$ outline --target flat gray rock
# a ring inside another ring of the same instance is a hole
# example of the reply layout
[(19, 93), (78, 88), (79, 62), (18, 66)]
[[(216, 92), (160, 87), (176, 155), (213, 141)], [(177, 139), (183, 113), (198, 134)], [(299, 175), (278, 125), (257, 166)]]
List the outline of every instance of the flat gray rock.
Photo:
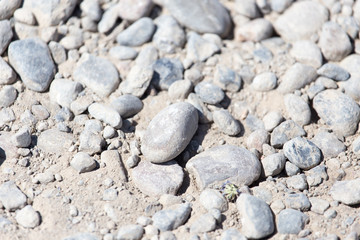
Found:
[(213, 117), (211, 112), (208, 109), (199, 96), (194, 93), (190, 93), (187, 99), (187, 103), (188, 102), (194, 106), (197, 110), (199, 118), (199, 122), (202, 123), (210, 123), (213, 121)]
[(209, 82), (199, 82), (195, 87), (195, 93), (199, 96), (202, 101), (206, 103), (215, 105), (215, 104), (219, 103), (224, 99), (225, 95), (222, 89), (219, 87)]
[(301, 191), (308, 189), (308, 186), (306, 176), (304, 174), (300, 174), (298, 175), (294, 175), (286, 179), (286, 184), (288, 188), (290, 188)]
[(309, 200), (311, 204), (311, 211), (322, 215), (330, 206), (329, 202), (326, 200), (316, 197), (310, 197)]
[(305, 136), (306, 133), (302, 127), (301, 127), (292, 120), (287, 120), (275, 128), (272, 133), (271, 136), (270, 142), (273, 147), (279, 148), (286, 142), (292, 139), (293, 138), (300, 136)]
[(93, 103), (88, 107), (88, 111), (91, 116), (117, 129), (121, 128), (122, 124), (122, 119), (120, 115), (116, 110), (109, 106), (99, 103)]
[(247, 238), (243, 235), (236, 229), (232, 228), (228, 229), (222, 232), (221, 236), (221, 240), (247, 240)]
[(143, 136), (141, 150), (147, 160), (156, 163), (166, 162), (172, 160), (182, 152), (188, 144), (194, 135), (198, 127), (198, 114), (196, 108), (188, 103), (182, 102), (173, 104), (159, 112), (152, 120), (149, 124), (146, 131)]
[(113, 46), (109, 51), (109, 55), (114, 58), (118, 60), (132, 60), (136, 58), (138, 54), (138, 53), (134, 48), (125, 46)]
[(286, 110), (292, 120), (301, 126), (307, 125), (310, 123), (311, 117), (311, 110), (309, 106), (302, 97), (298, 96), (294, 94), (288, 94), (284, 96), (284, 102)]
[(106, 10), (102, 15), (101, 19), (97, 26), (97, 28), (98, 32), (102, 33), (106, 33), (110, 31), (115, 25), (117, 20), (118, 20), (119, 16), (118, 17), (119, 5), (117, 4), (113, 4), (112, 6), (107, 9)]
[(127, 94), (119, 97), (112, 101), (111, 104), (112, 108), (116, 110), (119, 113), (122, 118), (127, 118), (132, 116), (138, 113), (142, 110), (143, 106), (143, 104), (141, 100), (137, 97), (129, 94)]
[(62, 239), (63, 240), (99, 240), (99, 238), (94, 235), (93, 235), (89, 233), (77, 233), (77, 234), (70, 236), (67, 237)]
[(72, 81), (68, 79), (56, 79), (51, 83), (49, 93), (50, 96), (50, 100), (55, 102), (61, 106), (64, 107), (70, 108), (71, 103), (76, 99), (79, 93), (83, 90), (83, 85), (78, 82)]
[(155, 25), (152, 20), (151, 18), (145, 17), (141, 18), (135, 22), (123, 31), (117, 35), (116, 39), (119, 44), (125, 46), (139, 46), (151, 40), (155, 30)]
[(263, 120), (265, 130), (270, 132), (280, 124), (284, 119), (282, 115), (279, 111), (270, 111), (263, 117), (262, 121)]
[(345, 81), (349, 79), (350, 77), (350, 75), (348, 71), (338, 65), (331, 63), (326, 63), (317, 70), (317, 73), (322, 76), (332, 79), (336, 81)]
[(212, 215), (211, 213), (206, 213), (202, 215), (191, 224), (190, 228), (190, 232), (193, 233), (202, 233), (209, 232), (215, 230), (216, 226), (216, 220)]
[(180, 226), (184, 224), (189, 217), (192, 209), (189, 203), (185, 203), (183, 204), (179, 204), (171, 206), (171, 208), (162, 210), (154, 214), (152, 218), (153, 221), (153, 225), (158, 228), (161, 232), (169, 231), (177, 229)]
[(34, 91), (41, 92), (46, 91), (50, 84), (53, 79), (55, 72), (55, 66), (51, 56), (47, 45), (43, 41), (38, 38), (29, 38), (29, 39), (13, 41), (9, 46), (8, 52), (9, 60), (10, 64), (20, 76), (26, 87)]
[(163, 58), (156, 60), (153, 66), (154, 73), (151, 81), (154, 86), (159, 89), (163, 90), (167, 90), (170, 86), (173, 83), (178, 80), (184, 79), (183, 78), (183, 73), (184, 69), (182, 64), (180, 60), (179, 59), (167, 58)]
[(25, 206), (26, 202), (27, 201), (26, 196), (16, 185), (14, 181), (9, 181), (0, 185), (0, 200), (5, 209), (9, 211), (14, 211)]
[(56, 129), (50, 129), (41, 133), (38, 139), (37, 146), (43, 151), (47, 153), (54, 153), (67, 152), (69, 148), (75, 140), (74, 139), (72, 135), (68, 133), (62, 132)]
[(291, 208), (296, 210), (305, 211), (309, 210), (311, 205), (309, 200), (304, 193), (292, 193), (288, 195), (287, 195), (285, 199), (285, 204), (287, 208)]
[(248, 149), (250, 149), (254, 148), (260, 152), (260, 153), (264, 152), (262, 148), (263, 144), (268, 144), (269, 142), (269, 133), (264, 129), (260, 129), (253, 131), (248, 137), (246, 141), (246, 145)]
[(171, 84), (168, 90), (168, 95), (169, 95), (171, 99), (186, 99), (193, 89), (193, 85), (191, 81), (188, 79), (184, 80), (178, 80)]
[(335, 134), (327, 132), (328, 131), (319, 131), (312, 140), (313, 143), (320, 148), (324, 156), (325, 157), (329, 157), (333, 158), (338, 156), (340, 153), (345, 151), (346, 147), (343, 142), (342, 142), (337, 138)]
[[(7, 20), (4, 20), (0, 21), (0, 54), (1, 56), (8, 46), (13, 36), (13, 32), (10, 23), (11, 22)], [(15, 0), (14, 2), (16, 2)]]
[(319, 165), (311, 169), (307, 172), (306, 180), (308, 184), (310, 187), (317, 186), (328, 179), (327, 168), (325, 165)]
[(341, 90), (342, 89), (343, 89), (345, 94), (351, 97), (353, 100), (358, 101), (360, 100), (360, 75), (356, 74), (354, 74), (347, 80), (343, 82), (339, 82), (338, 84)]
[(96, 166), (96, 162), (88, 153), (82, 152), (78, 152), (73, 158), (70, 164), (74, 169), (80, 173), (88, 172), (93, 170)]
[(240, 41), (248, 41), (259, 42), (266, 39), (270, 38), (273, 34), (274, 31), (271, 22), (267, 20), (264, 18), (258, 18), (247, 22), (239, 27), (235, 29), (235, 38)]
[(313, 100), (313, 107), (316, 111), (320, 118), (337, 134), (344, 136), (348, 136), (352, 135), (356, 132), (359, 120), (360, 120), (360, 110), (359, 106), (353, 99), (346, 95), (338, 91), (329, 89), (322, 92), (315, 96)]
[(344, 181), (338, 181), (334, 183), (329, 192), (333, 199), (337, 201), (341, 202), (347, 205), (355, 205), (360, 203), (360, 178), (356, 178), (356, 179)]
[(86, 121), (84, 130), (81, 133), (79, 139), (80, 140), (79, 151), (82, 151), (88, 153), (92, 155), (96, 153), (100, 153), (102, 149), (105, 145), (105, 141), (101, 134), (102, 129), (102, 125), (100, 121), (98, 120), (90, 120)]
[(212, 42), (205, 39), (201, 36), (198, 34), (194, 32), (190, 32), (187, 34), (186, 55), (186, 60), (191, 62), (193, 63), (206, 61), (209, 57), (213, 56), (216, 53), (220, 51), (220, 49), (217, 45)]
[(246, 185), (250, 185), (259, 178), (261, 171), (261, 165), (256, 156), (244, 148), (231, 145), (223, 145), (221, 146), (213, 147), (191, 158), (186, 164), (186, 168), (195, 179), (197, 185), (200, 189), (221, 187), (225, 181), (229, 181), (234, 184), (239, 186)]
[(19, 225), (20, 225), (26, 228), (34, 228), (40, 225), (41, 219), (40, 214), (36, 211), (35, 211), (31, 205), (28, 205), (16, 212), (16, 214), (15, 218)]
[(119, 82), (119, 76), (117, 71), (114, 65), (109, 61), (103, 58), (98, 57), (91, 55), (83, 55), (75, 69), (73, 75), (74, 80), (84, 84), (85, 86), (90, 88), (93, 92), (97, 94), (101, 97), (105, 97), (109, 95), (118, 87)]
[(121, 156), (118, 151), (119, 150), (106, 150), (101, 153), (101, 162), (105, 163), (109, 173), (111, 172), (117, 175), (119, 179), (123, 182), (127, 182), (127, 177), (126, 170), (122, 161)]
[(304, 229), (305, 225), (308, 221), (309, 217), (303, 213), (297, 210), (291, 209), (286, 209), (281, 211), (277, 218), (277, 229), (279, 233), (284, 234), (297, 234), (302, 230)]
[(145, 92), (150, 84), (152, 78), (154, 73), (152, 66), (144, 66), (140, 64), (135, 64), (130, 70), (130, 71), (126, 77), (126, 80), (121, 83), (119, 89), (125, 94), (131, 94), (137, 97), (142, 97)]
[(241, 131), (241, 126), (239, 122), (230, 114), (228, 110), (222, 109), (218, 110), (213, 112), (213, 118), (214, 122), (221, 132), (225, 133), (225, 134), (230, 136), (234, 136), (240, 133)]
[(27, 127), (22, 127), (14, 134), (12, 139), (17, 147), (21, 148), (25, 148), (30, 146), (29, 145), (31, 144), (31, 130)]
[(126, 226), (121, 226), (118, 230), (116, 237), (116, 239), (124, 239), (139, 240), (141, 239), (144, 233), (144, 229), (142, 226), (138, 225), (124, 225)]

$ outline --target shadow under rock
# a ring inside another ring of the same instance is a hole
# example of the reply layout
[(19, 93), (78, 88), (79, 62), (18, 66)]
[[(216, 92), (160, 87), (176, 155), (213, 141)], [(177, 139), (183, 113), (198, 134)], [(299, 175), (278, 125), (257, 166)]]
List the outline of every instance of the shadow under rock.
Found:
[(0, 146), (0, 167), (6, 159), (6, 154), (4, 150), (4, 148), (3, 150)]

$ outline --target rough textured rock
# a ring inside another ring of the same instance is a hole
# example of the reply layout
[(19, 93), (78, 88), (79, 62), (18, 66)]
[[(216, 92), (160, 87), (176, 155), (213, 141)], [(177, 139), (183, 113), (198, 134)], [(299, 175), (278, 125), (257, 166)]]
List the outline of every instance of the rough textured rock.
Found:
[(212, 56), (216, 53), (220, 51), (220, 48), (214, 43), (203, 38), (203, 37), (198, 34), (194, 32), (190, 32), (187, 34), (186, 55), (186, 60), (192, 63), (202, 62), (206, 60)]
[(180, 60), (179, 59), (167, 58), (161, 58), (156, 61), (153, 66), (154, 73), (152, 79), (152, 84), (159, 89), (163, 90), (167, 90), (170, 86), (174, 82), (183, 78), (183, 73), (184, 69), (182, 64)]
[(299, 211), (292, 209), (286, 209), (281, 211), (277, 218), (277, 229), (279, 233), (284, 234), (297, 234), (303, 229), (304, 229), (306, 223), (309, 219), (309, 217), (303, 213)]
[(285, 165), (286, 159), (283, 153), (274, 153), (262, 159), (262, 165), (264, 170), (265, 176), (274, 176), (278, 174), (284, 169)]
[(121, 91), (125, 94), (131, 94), (137, 97), (142, 97), (145, 92), (150, 84), (152, 78), (154, 73), (153, 68), (149, 66), (144, 66), (140, 64), (135, 64), (131, 69), (126, 78), (126, 80), (121, 83), (120, 86)]
[(330, 133), (326, 131), (319, 131), (312, 140), (312, 142), (320, 148), (325, 158), (326, 157), (337, 157), (340, 153), (345, 151), (346, 147), (343, 142), (342, 142), (332, 133)]
[(292, 120), (301, 126), (303, 126), (309, 124), (311, 119), (311, 111), (309, 106), (305, 101), (303, 98), (294, 94), (286, 94), (284, 98), (284, 102), (286, 110)]
[(356, 178), (356, 179), (344, 181), (336, 181), (330, 190), (330, 194), (334, 200), (341, 202), (347, 205), (352, 205), (359, 204), (360, 202), (360, 178)]
[(40, 149), (45, 152), (50, 153), (55, 153), (68, 151), (69, 148), (74, 141), (72, 134), (62, 132), (56, 129), (50, 129), (41, 133), (38, 139), (38, 143), (37, 144)]
[(302, 128), (292, 120), (287, 120), (274, 129), (271, 135), (271, 137), (270, 141), (271, 145), (277, 148), (281, 147), (284, 143), (290, 140), (295, 137), (304, 136), (306, 133), (303, 128)]
[(5, 209), (9, 211), (13, 211), (22, 207), (26, 204), (26, 195), (16, 186), (15, 182), (11, 181), (9, 181), (0, 185), (0, 200)]
[(170, 231), (176, 229), (180, 226), (185, 223), (185, 222), (189, 217), (192, 209), (189, 203), (183, 203), (185, 204), (181, 204), (173, 205), (171, 208), (162, 210), (154, 214), (152, 218), (153, 222), (153, 225), (158, 228), (161, 232)]
[(241, 131), (241, 126), (239, 122), (233, 118), (233, 116), (226, 110), (222, 109), (213, 112), (213, 118), (214, 122), (216, 125), (220, 130), (222, 132), (230, 136), (233, 136), (239, 134)]

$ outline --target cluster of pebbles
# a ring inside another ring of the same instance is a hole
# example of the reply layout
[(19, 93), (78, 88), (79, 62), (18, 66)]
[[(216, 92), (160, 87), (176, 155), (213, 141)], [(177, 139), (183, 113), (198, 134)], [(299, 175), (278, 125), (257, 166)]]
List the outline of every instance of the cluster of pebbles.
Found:
[[(95, 0), (1, 0), (0, 7), (0, 239), (45, 239), (82, 240), (147, 239), (152, 240), (195, 239), (339, 239), (356, 240), (360, 235), (360, 136), (358, 129), (360, 118), (360, 1), (347, 0)], [(235, 202), (228, 201), (222, 189), (225, 184), (236, 184), (240, 193)]]

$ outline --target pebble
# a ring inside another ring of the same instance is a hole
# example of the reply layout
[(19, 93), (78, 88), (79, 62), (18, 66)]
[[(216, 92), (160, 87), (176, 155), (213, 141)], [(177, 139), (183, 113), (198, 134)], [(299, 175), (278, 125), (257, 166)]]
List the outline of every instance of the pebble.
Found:
[(358, 194), (360, 190), (360, 178), (356, 178), (352, 180), (340, 181), (336, 181), (331, 188), (329, 193), (334, 200), (341, 202), (346, 205), (355, 205), (360, 203), (360, 195)]
[(37, 144), (38, 148), (47, 153), (53, 153), (66, 152), (72, 144), (74, 141), (72, 134), (68, 133), (62, 132), (56, 129), (50, 129), (42, 132), (38, 138)]
[(96, 162), (88, 153), (82, 152), (78, 152), (73, 158), (70, 163), (70, 164), (74, 169), (80, 173), (90, 172), (91, 171), (96, 168)]
[(84, 14), (88, 17), (93, 21), (97, 21), (96, 22), (100, 20), (102, 15), (102, 11), (99, 2), (96, 0), (85, 0), (80, 3), (80, 8)]
[(295, 175), (290, 177), (286, 179), (286, 185), (290, 188), (291, 188), (302, 191), (308, 188), (308, 186), (306, 180), (306, 176), (303, 174), (299, 174), (301, 175)]
[(0, 108), (8, 107), (12, 105), (15, 101), (18, 95), (16, 89), (12, 86), (3, 86), (1, 90), (0, 91)]
[(50, 41), (48, 45), (50, 51), (53, 59), (56, 64), (60, 64), (66, 61), (66, 53), (65, 49), (61, 44), (54, 41)]
[(356, 101), (359, 101), (360, 99), (360, 76), (358, 75), (353, 75), (347, 80), (343, 82), (339, 82), (339, 86), (342, 91), (344, 91), (344, 93), (352, 98)]
[(270, 132), (280, 124), (283, 120), (284, 119), (282, 115), (279, 111), (271, 111), (267, 113), (263, 118), (264, 127), (266, 131)]
[(17, 222), (17, 223), (26, 228), (34, 228), (40, 225), (41, 219), (40, 214), (36, 211), (35, 211), (31, 205), (28, 205), (16, 212), (16, 214), (15, 218)]
[(199, 200), (202, 206), (209, 211), (212, 209), (217, 209), (221, 211), (222, 212), (224, 212), (228, 210), (228, 203), (224, 197), (219, 191), (212, 189), (206, 189), (202, 191), (200, 195)]
[(59, 43), (67, 50), (77, 49), (81, 47), (82, 46), (84, 41), (83, 36), (82, 30), (78, 29), (75, 30), (77, 31), (73, 31), (71, 32), (66, 36), (61, 39)]
[(301, 40), (310, 40), (313, 35), (317, 33), (321, 28), (324, 23), (328, 20), (329, 16), (328, 10), (324, 6), (317, 2), (309, 1), (304, 1), (300, 2), (296, 2), (289, 7), (283, 14), (278, 17), (274, 24), (274, 27), (276, 31), (285, 41), (290, 42)]
[(234, 136), (240, 133), (241, 131), (241, 126), (239, 122), (232, 116), (228, 110), (222, 109), (213, 112), (213, 120), (216, 125), (219, 129), (219, 130), (227, 135), (232, 136)]
[(45, 171), (47, 172), (37, 174), (34, 178), (35, 181), (40, 183), (42, 184), (46, 184), (52, 182), (56, 181), (55, 180), (54, 174), (48, 171)]
[(183, 47), (186, 41), (185, 32), (175, 19), (172, 16), (164, 15), (155, 19), (155, 23), (157, 28), (152, 41), (154, 45), (160, 52), (167, 53), (175, 53), (175, 49), (176, 50)]
[(279, 13), (281, 13), (287, 9), (293, 2), (293, 0), (272, 0), (270, 3), (271, 9), (276, 12)]
[(316, 70), (312, 67), (301, 63), (296, 63), (291, 66), (291, 67), (287, 69), (285, 73), (281, 78), (281, 82), (278, 88), (278, 90), (282, 93), (290, 93), (294, 91), (302, 88), (309, 84), (315, 80), (317, 76)]
[(264, 125), (263, 121), (256, 117), (255, 115), (251, 114), (247, 114), (246, 118), (245, 119), (245, 125), (246, 129), (247, 129), (251, 132), (262, 129), (264, 129)]
[(102, 200), (107, 201), (112, 201), (116, 200), (118, 196), (118, 192), (117, 190), (112, 188), (109, 188), (104, 190)]
[(332, 63), (326, 63), (317, 70), (317, 74), (332, 79), (336, 81), (345, 81), (349, 79), (350, 77), (350, 73), (340, 66)]
[[(95, 236), (89, 233), (77, 233), (77, 234), (61, 239), (64, 240), (98, 240), (100, 239)], [(113, 240), (113, 238), (110, 239)]]
[(11, 65), (20, 76), (26, 87), (34, 91), (41, 92), (46, 91), (50, 84), (53, 79), (55, 72), (55, 66), (50, 54), (50, 52), (47, 46), (43, 41), (38, 38), (29, 38), (29, 39), (13, 41), (9, 46), (8, 53), (9, 57), (9, 61)]
[(168, 94), (170, 97), (170, 98), (175, 100), (178, 99), (186, 99), (193, 89), (193, 86), (191, 81), (187, 79), (183, 80), (180, 80), (173, 82), (170, 86), (168, 90)]
[(282, 147), (282, 145), (293, 138), (306, 135), (306, 133), (303, 128), (302, 128), (292, 120), (288, 120), (283, 122), (273, 130), (270, 140), (271, 146), (278, 148)]
[(329, 21), (323, 24), (321, 32), (319, 38), (319, 46), (322, 52), (325, 59), (329, 61), (339, 61), (343, 59), (352, 52), (353, 48), (350, 39), (345, 31), (341, 27), (341, 26), (334, 22)]
[(117, 35), (116, 40), (120, 45), (127, 46), (140, 46), (152, 39), (156, 27), (151, 18), (145, 17), (143, 17), (138, 20), (131, 25), (123, 31)]
[(109, 8), (104, 12), (100, 21), (98, 24), (97, 29), (99, 33), (106, 33), (110, 31), (115, 25), (117, 20), (118, 20), (119, 5), (117, 3)]
[(125, 94), (131, 94), (137, 97), (142, 97), (150, 84), (152, 78), (154, 73), (153, 68), (150, 66), (144, 66), (140, 64), (135, 64), (130, 70), (130, 71), (126, 77), (126, 80), (121, 83), (119, 89)]
[(4, 127), (7, 124), (16, 120), (15, 115), (11, 108), (4, 108), (0, 110), (0, 128)]
[(14, 181), (7, 181), (9, 182), (5, 182), (0, 185), (0, 201), (5, 209), (9, 211), (14, 211), (21, 208), (25, 205), (27, 201), (26, 196), (17, 186)]
[(141, 18), (142, 17), (149, 15), (152, 9), (154, 4), (151, 0), (135, 0), (137, 1), (131, 0), (125, 0), (119, 2), (119, 8), (118, 13), (120, 18), (131, 21), (132, 22), (137, 20)]
[(215, 68), (214, 79), (214, 84), (218, 85), (220, 87), (225, 91), (234, 92), (238, 92), (240, 89), (242, 85), (242, 80), (239, 74), (238, 74), (233, 70), (227, 67), (223, 66), (219, 66)]
[(166, 232), (161, 232), (160, 235), (159, 239), (162, 240), (175, 240), (177, 239), (175, 235), (175, 234), (170, 231), (164, 231)]
[(336, 217), (337, 215), (337, 214), (336, 210), (332, 209), (329, 209), (324, 212), (324, 217), (327, 219), (332, 219)]
[(105, 97), (109, 95), (118, 87), (119, 81), (119, 76), (117, 71), (114, 65), (109, 61), (103, 58), (98, 57), (91, 55), (83, 55), (79, 61), (73, 73), (73, 79), (83, 84), (91, 89), (95, 93), (102, 97)]
[(117, 150), (106, 150), (101, 153), (101, 162), (106, 164), (107, 169), (108, 167), (108, 172), (113, 172), (122, 182), (126, 182), (127, 180), (127, 176), (125, 168), (122, 162), (121, 156)]
[(190, 62), (191, 63), (203, 62), (205, 61), (216, 53), (217, 53), (221, 50), (220, 49), (216, 44), (211, 41), (205, 39), (198, 34), (194, 32), (190, 32), (187, 34), (186, 55), (186, 60)]
[(105, 142), (100, 132), (103, 129), (99, 130), (96, 130), (90, 127), (88, 128), (85, 127), (84, 131), (82, 131), (79, 138), (80, 142), (79, 149), (81, 151), (86, 152), (91, 155), (95, 154), (96, 153), (100, 153), (102, 149), (105, 145)]
[(317, 186), (323, 182), (324, 181), (328, 180), (327, 170), (326, 172), (327, 167), (323, 165), (318, 165), (320, 166), (317, 166), (308, 171), (307, 180), (309, 186)]
[(274, 218), (271, 210), (268, 204), (262, 200), (258, 198), (245, 193), (241, 193), (236, 202), (236, 205), (240, 215), (241, 215), (241, 224), (242, 226), (241, 233), (245, 235), (245, 237), (253, 239), (261, 239), (266, 237), (273, 233), (275, 229)]
[(21, 0), (10, 0), (8, 1), (2, 1), (0, 5), (0, 18), (1, 20), (10, 18), (13, 14), (16, 9), (19, 8), (22, 2)]
[(7, 84), (11, 84), (15, 82), (17, 77), (14, 71), (8, 64), (6, 61), (5, 62), (1, 56), (0, 58), (0, 84), (2, 85)]
[(219, 103), (224, 99), (225, 95), (222, 89), (219, 87), (209, 82), (201, 82), (195, 86), (195, 93), (199, 96), (202, 101), (206, 103), (215, 105), (215, 104)]
[(309, 106), (302, 97), (298, 96), (294, 94), (288, 94), (284, 96), (284, 102), (286, 110), (290, 117), (293, 121), (301, 126), (307, 125), (310, 123), (311, 119), (311, 111)]
[(266, 130), (262, 129), (259, 129), (254, 131), (247, 137), (246, 144), (249, 150), (250, 149), (254, 148), (257, 150), (261, 153), (262, 153), (262, 148), (263, 144), (267, 144), (269, 141), (269, 134)]
[(360, 153), (360, 137), (357, 137), (352, 143), (352, 149), (353, 153), (356, 153), (354, 154), (359, 155)]
[(285, 204), (287, 208), (291, 208), (297, 210), (303, 211), (307, 211), (309, 210), (311, 205), (309, 200), (304, 193), (293, 193), (288, 195), (287, 195), (285, 199)]
[(351, 54), (343, 59), (340, 63), (340, 67), (341, 67), (350, 73), (351, 76), (355, 75), (359, 75), (358, 73), (358, 69), (360, 65), (360, 55), (358, 54)]
[(353, 135), (356, 131), (358, 123), (360, 119), (360, 109), (357, 103), (348, 96), (338, 91), (334, 90), (325, 90), (314, 97), (313, 102), (313, 107), (317, 113), (320, 118), (337, 134), (341, 136), (348, 136)]
[(261, 171), (261, 166), (259, 161), (256, 156), (244, 148), (231, 145), (223, 145), (211, 148), (193, 157), (187, 162), (186, 167), (190, 174), (195, 177), (196, 185), (201, 189), (217, 187), (221, 187), (224, 181), (228, 181), (238, 186), (249, 185), (259, 178)]
[(158, 113), (149, 124), (145, 133), (142, 139), (141, 151), (147, 160), (156, 163), (162, 163), (173, 159), (183, 151), (190, 141), (198, 128), (198, 116), (196, 108), (192, 105), (188, 103), (183, 102), (181, 103), (176, 103), (169, 106)]
[(119, 113), (114, 109), (113, 108), (100, 103), (93, 103), (88, 107), (88, 111), (91, 116), (117, 129), (121, 128), (122, 124), (122, 119)]
[(256, 1), (252, 0), (236, 0), (235, 3), (234, 8), (235, 12), (248, 18), (252, 19), (256, 18), (260, 18), (262, 15), (260, 11), (258, 5), (257, 7)]
[(285, 164), (285, 171), (288, 177), (289, 176), (293, 176), (299, 173), (300, 173), (300, 168), (299, 168), (294, 164), (288, 161)]
[(194, 106), (197, 110), (199, 118), (199, 122), (204, 124), (213, 122), (213, 118), (212, 114), (208, 109), (204, 103), (203, 103), (199, 97), (199, 96), (194, 93), (190, 93), (188, 97), (187, 102), (188, 102)]
[(136, 58), (138, 54), (138, 52), (134, 49), (132, 47), (122, 46), (115, 46), (111, 48), (110, 47), (109, 54), (110, 56), (118, 60), (132, 60)]
[(324, 157), (328, 157), (333, 158), (338, 156), (338, 155), (346, 150), (346, 147), (343, 142), (342, 142), (337, 138), (335, 134), (327, 132), (328, 131), (319, 131), (314, 137), (312, 140), (313, 143), (320, 148), (322, 153)]
[(150, 196), (160, 196), (163, 194), (171, 194), (175, 195), (183, 182), (184, 174), (182, 169), (175, 161), (171, 161), (164, 164), (154, 164), (147, 161), (141, 161), (137, 167), (133, 168), (132, 173), (132, 177), (135, 184), (142, 192)]
[(211, 0), (206, 2), (199, 0), (194, 1), (188, 0), (163, 0), (162, 3), (164, 7), (168, 9), (171, 15), (182, 25), (201, 34), (204, 33), (212, 33), (220, 35), (221, 37), (225, 37), (229, 34), (231, 27), (231, 21), (230, 16), (225, 7), (221, 3), (216, 0)]
[(290, 54), (294, 59), (295, 57), (296, 61), (306, 65), (308, 65), (316, 69), (322, 66), (323, 60), (322, 54), (320, 48), (313, 42), (309, 40), (301, 40), (293, 43), (290, 52)]
[(181, 204), (182, 202), (182, 198), (179, 196), (177, 196), (169, 194), (165, 194), (161, 195), (161, 196), (159, 200), (159, 203), (163, 205), (164, 206), (169, 206), (177, 204)]
[(237, 229), (231, 228), (230, 229), (224, 230), (221, 235), (221, 240), (246, 240), (247, 238), (240, 233)]
[(266, 39), (270, 38), (273, 34), (274, 31), (271, 22), (263, 18), (259, 18), (252, 20), (236, 28), (235, 29), (235, 39), (239, 41), (248, 41), (259, 42)]
[(315, 197), (312, 197), (308, 199), (311, 203), (311, 211), (316, 213), (319, 214), (323, 215), (324, 213), (330, 206), (329, 202), (323, 199)]
[(285, 165), (286, 159), (283, 153), (276, 153), (269, 155), (264, 158), (261, 160), (264, 171), (265, 176), (274, 176), (279, 174), (284, 169)]
[(16, 147), (21, 148), (28, 148), (31, 143), (31, 133), (29, 128), (27, 127), (22, 127), (22, 128), (18, 130), (16, 134), (13, 136), (13, 140), (15, 144)]
[(134, 225), (126, 225), (119, 227), (116, 237), (116, 239), (124, 239), (139, 240), (141, 239), (144, 233), (144, 229), (142, 226), (132, 224)]
[(216, 220), (212, 215), (211, 213), (207, 213), (202, 215), (191, 224), (190, 229), (190, 233), (202, 233), (209, 232), (215, 230), (216, 226)]
[(152, 66), (154, 62), (158, 59), (158, 52), (156, 48), (154, 46), (150, 45), (145, 45), (141, 50), (138, 55), (138, 56), (135, 60), (136, 65), (143, 67), (150, 66)]
[(83, 86), (78, 82), (72, 81), (68, 79), (57, 79), (53, 80), (50, 86), (49, 94), (50, 96), (50, 100), (55, 102), (61, 106), (64, 107), (70, 108), (71, 103), (76, 99), (79, 93), (83, 90)]
[(266, 92), (274, 89), (277, 85), (277, 78), (275, 74), (271, 72), (265, 72), (258, 75), (254, 77), (252, 84), (251, 82), (251, 87), (256, 91), (262, 92)]
[(189, 203), (183, 203), (185, 204), (180, 204), (174, 205), (167, 209), (161, 210), (155, 213), (152, 218), (153, 222), (153, 225), (159, 229), (162, 232), (174, 230), (185, 223), (189, 217), (192, 209)]
[(143, 104), (141, 100), (137, 97), (129, 94), (127, 94), (119, 97), (115, 99), (111, 102), (111, 107), (119, 113), (122, 118), (127, 118), (132, 116), (138, 113), (142, 110), (143, 106)]
[[(2, 20), (3, 21), (0, 21), (0, 55), (2, 55), (7, 48), (13, 36), (13, 32), (11, 26), (10, 21), (6, 20)], [(0, 13), (0, 19), (1, 19), (1, 11)]]
[(285, 209), (280, 212), (280, 213), (277, 218), (277, 229), (279, 233), (284, 234), (297, 234), (302, 230), (304, 229), (305, 225), (309, 220), (309, 217), (303, 213), (297, 210), (291, 209)]
[(183, 78), (183, 73), (184, 69), (182, 64), (180, 60), (175, 58), (160, 58), (154, 63), (153, 67), (154, 73), (151, 81), (154, 86), (159, 89), (164, 90), (168, 90), (171, 84), (178, 80), (184, 79)]

